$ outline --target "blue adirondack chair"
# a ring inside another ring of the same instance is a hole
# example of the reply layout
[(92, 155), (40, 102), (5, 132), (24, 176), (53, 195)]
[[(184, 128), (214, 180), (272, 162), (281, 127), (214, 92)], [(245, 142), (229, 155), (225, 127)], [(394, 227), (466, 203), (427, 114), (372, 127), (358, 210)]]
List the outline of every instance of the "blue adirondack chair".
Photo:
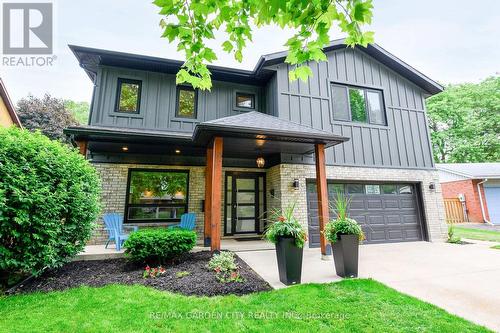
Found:
[(119, 214), (115, 213), (106, 213), (103, 217), (105, 224), (106, 228), (105, 228), (108, 232), (108, 239), (105, 246), (106, 249), (111, 241), (115, 241), (116, 250), (119, 252), (123, 243), (129, 236), (129, 234), (124, 232), (124, 229), (132, 229), (132, 231), (137, 231), (139, 227), (135, 226), (131, 226), (123, 225), (123, 216)]
[(179, 224), (177, 224), (169, 226), (169, 229), (174, 228), (180, 228), (188, 230), (194, 230), (195, 226), (196, 214), (194, 213), (186, 213), (181, 216), (181, 220)]

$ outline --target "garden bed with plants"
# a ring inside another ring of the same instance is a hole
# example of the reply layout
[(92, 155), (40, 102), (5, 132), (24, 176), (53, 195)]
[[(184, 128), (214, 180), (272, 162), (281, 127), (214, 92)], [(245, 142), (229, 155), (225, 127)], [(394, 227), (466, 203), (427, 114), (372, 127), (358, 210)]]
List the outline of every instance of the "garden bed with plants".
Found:
[(187, 295), (211, 296), (232, 294), (241, 295), (261, 291), (272, 290), (270, 286), (242, 260), (235, 255), (235, 262), (238, 266), (240, 278), (238, 281), (222, 282), (218, 279), (214, 271), (208, 268), (208, 264), (213, 255), (209, 252), (186, 253), (164, 264), (164, 273), (160, 273), (155, 277), (144, 277), (145, 273), (144, 266), (130, 262), (124, 259), (113, 259), (93, 261), (78, 261), (67, 263), (63, 267), (49, 271), (40, 276), (29, 281), (16, 289), (14, 293), (22, 293), (40, 291), (46, 292), (58, 290), (63, 290), (84, 285), (95, 287), (99, 287), (112, 284), (139, 285), (149, 286), (159, 290), (169, 291)]

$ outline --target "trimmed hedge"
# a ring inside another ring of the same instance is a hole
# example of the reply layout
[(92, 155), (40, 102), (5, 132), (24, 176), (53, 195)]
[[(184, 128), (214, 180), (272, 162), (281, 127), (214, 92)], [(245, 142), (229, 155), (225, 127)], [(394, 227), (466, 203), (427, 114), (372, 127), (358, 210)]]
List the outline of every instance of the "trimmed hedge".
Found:
[(143, 229), (133, 233), (129, 237), (125, 242), (124, 247), (126, 248), (125, 253), (128, 259), (132, 261), (151, 264), (163, 264), (166, 260), (181, 254), (189, 252), (196, 244), (196, 232), (183, 229), (150, 228), (152, 229)]
[(42, 269), (60, 266), (81, 251), (91, 236), (94, 224), (100, 210), (100, 185), (99, 178), (94, 168), (74, 149), (57, 141), (53, 141), (41, 134), (12, 127), (8, 129), (0, 129), (0, 276), (3, 280), (13, 273), (27, 273), (38, 274)]

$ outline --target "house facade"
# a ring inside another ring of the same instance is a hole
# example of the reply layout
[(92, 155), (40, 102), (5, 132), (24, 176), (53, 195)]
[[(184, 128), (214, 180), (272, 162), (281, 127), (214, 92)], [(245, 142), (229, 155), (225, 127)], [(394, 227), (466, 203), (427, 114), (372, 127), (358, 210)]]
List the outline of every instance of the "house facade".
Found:
[(6, 127), (15, 126), (22, 127), (21, 123), (15, 111), (15, 109), (2, 79), (0, 77), (0, 127)]
[[(175, 86), (175, 74), (183, 63), (178, 61), (74, 46), (69, 46), (95, 85), (89, 125), (65, 129), (102, 176), (104, 212), (124, 213), (125, 222), (145, 227), (162, 226), (177, 222), (182, 213), (196, 212), (199, 238), (212, 245), (226, 238), (256, 237), (265, 230), (267, 211), (295, 202), (297, 216), (308, 230), (310, 248), (321, 246), (323, 253), (328, 251), (320, 234), (321, 226), (328, 221), (328, 204), (339, 190), (352, 197), (350, 213), (363, 227), (369, 243), (428, 240), (433, 241), (443, 240), (446, 232), (442, 198), (438, 175), (433, 162), (424, 99), (441, 91), (441, 86), (423, 75), (377, 45), (347, 49), (342, 40), (337, 40), (325, 49), (329, 61), (310, 64), (314, 76), (307, 81), (290, 82), (287, 75), (291, 67), (284, 62), (286, 52), (262, 56), (253, 71), (211, 66), (213, 86), (211, 91), (196, 91), (186, 86)], [(102, 227), (91, 242), (102, 243), (105, 239)]]
[(436, 166), (439, 171), (443, 197), (445, 199), (455, 199), (460, 198), (465, 205), (465, 218), (467, 222), (480, 223), (488, 223), (500, 225), (500, 163), (448, 163), (446, 164), (439, 164)]

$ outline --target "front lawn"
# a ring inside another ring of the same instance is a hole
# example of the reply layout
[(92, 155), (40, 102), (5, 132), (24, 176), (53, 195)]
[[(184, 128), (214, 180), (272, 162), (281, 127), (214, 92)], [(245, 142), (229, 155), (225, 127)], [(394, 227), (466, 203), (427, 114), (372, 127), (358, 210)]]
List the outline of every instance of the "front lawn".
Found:
[(488, 332), (488, 330), (446, 312), (439, 308), (398, 292), (375, 281), (374, 280), (343, 280), (332, 284), (309, 284), (243, 296), (191, 297), (165, 292), (142, 286), (109, 285), (101, 288), (81, 287), (60, 292), (40, 293), (5, 297), (0, 299), (0, 331), (11, 332), (161, 332), (235, 332), (241, 331), (266, 332), (280, 331), (285, 332), (419, 332), (427, 331), (438, 332)]
[(454, 231), (455, 235), (463, 238), (479, 240), (488, 241), (500, 242), (500, 232), (498, 231), (491, 230), (477, 229), (459, 226), (455, 226)]

